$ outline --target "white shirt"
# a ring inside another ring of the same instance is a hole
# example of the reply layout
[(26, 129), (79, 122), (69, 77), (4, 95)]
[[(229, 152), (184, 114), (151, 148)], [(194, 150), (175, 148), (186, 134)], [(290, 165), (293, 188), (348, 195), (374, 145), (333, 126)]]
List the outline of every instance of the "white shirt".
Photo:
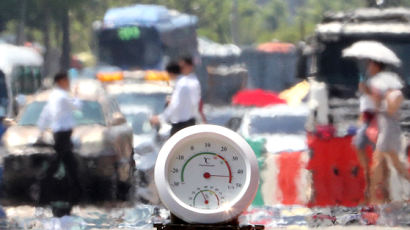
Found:
[(176, 82), (174, 90), (172, 94), (170, 102), (168, 106), (165, 110), (161, 115), (165, 120), (173, 124), (187, 121), (191, 119), (196, 117), (199, 108), (199, 104), (201, 96), (201, 91), (200, 84), (195, 74), (192, 73), (186, 76), (179, 76)]
[(75, 100), (69, 96), (68, 92), (58, 87), (57, 87), (49, 94), (49, 99), (47, 103), (44, 107), (40, 115), (39, 119), (37, 123), (38, 127), (43, 131), (47, 128), (51, 128), (53, 132), (66, 131), (71, 130), (75, 125), (75, 121), (73, 115), (73, 111), (79, 107), (80, 107), (80, 102), (77, 100)]
[[(376, 108), (375, 104), (373, 100), (370, 96), (371, 95), (365, 94), (367, 93), (362, 93), (359, 98), (359, 110), (361, 113), (364, 112), (368, 111), (371, 112), (376, 110)], [(370, 86), (370, 79), (366, 79), (366, 81), (364, 81), (364, 85), (365, 84), (367, 88), (368, 87)]]
[(366, 94), (362, 94), (359, 99), (359, 108), (360, 112), (370, 111), (369, 112), (377, 110), (375, 104), (373, 100), (370, 96)]

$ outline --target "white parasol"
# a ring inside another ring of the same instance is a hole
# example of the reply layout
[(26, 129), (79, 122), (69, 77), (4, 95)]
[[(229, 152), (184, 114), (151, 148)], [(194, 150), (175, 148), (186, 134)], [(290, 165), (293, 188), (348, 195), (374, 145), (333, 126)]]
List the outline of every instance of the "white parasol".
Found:
[(402, 81), (398, 75), (392, 72), (381, 72), (376, 75), (370, 79), (370, 83), (369, 81), (371, 87), (376, 89), (383, 93), (387, 91), (388, 90), (398, 90), (402, 89), (404, 85)]
[(400, 60), (393, 51), (381, 43), (376, 41), (360, 41), (353, 44), (349, 47), (343, 50), (343, 57), (348, 57), (362, 59), (368, 59), (398, 67), (402, 64)]

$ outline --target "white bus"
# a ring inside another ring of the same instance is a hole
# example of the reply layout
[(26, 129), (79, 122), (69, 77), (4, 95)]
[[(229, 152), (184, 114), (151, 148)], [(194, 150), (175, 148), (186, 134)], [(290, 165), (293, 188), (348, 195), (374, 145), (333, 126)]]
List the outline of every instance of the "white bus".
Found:
[(14, 117), (17, 113), (18, 106), (16, 103), (16, 97), (20, 95), (26, 95), (33, 94), (42, 87), (43, 78), (42, 73), (43, 58), (39, 52), (32, 48), (12, 45), (8, 44), (0, 44), (0, 117)]

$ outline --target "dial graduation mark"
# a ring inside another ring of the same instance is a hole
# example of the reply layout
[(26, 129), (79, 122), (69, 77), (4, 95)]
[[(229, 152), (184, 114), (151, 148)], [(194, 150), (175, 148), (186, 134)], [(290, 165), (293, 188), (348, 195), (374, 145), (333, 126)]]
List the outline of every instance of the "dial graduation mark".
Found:
[[(217, 175), (212, 175), (209, 173), (208, 172), (204, 173), (204, 178), (208, 179), (213, 176), (220, 177), (228, 177), (229, 179), (229, 183), (233, 182), (232, 181), (232, 171), (230, 166), (228, 162), (227, 162), (225, 158), (218, 154), (214, 153), (206, 152), (202, 152), (204, 153), (198, 153), (189, 158), (184, 164), (181, 171), (181, 182), (184, 183), (184, 174), (186, 166), (188, 165), (191, 160), (202, 155), (206, 155), (215, 156), (221, 159), (225, 164), (228, 170), (229, 175), (225, 176)], [(205, 160), (205, 164), (208, 164), (208, 161), (206, 157)]]

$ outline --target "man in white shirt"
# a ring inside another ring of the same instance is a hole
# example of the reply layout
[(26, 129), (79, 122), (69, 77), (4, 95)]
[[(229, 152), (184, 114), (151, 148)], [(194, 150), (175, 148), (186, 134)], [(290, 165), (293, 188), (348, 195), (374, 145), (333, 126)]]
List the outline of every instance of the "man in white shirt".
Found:
[(70, 84), (67, 73), (63, 72), (55, 75), (54, 79), (55, 87), (49, 96), (49, 99), (41, 113), (37, 124), (41, 132), (40, 140), (42, 138), (44, 131), (48, 128), (52, 129), (54, 140), (54, 148), (56, 152), (57, 160), (57, 165), (62, 162), (66, 171), (71, 184), (75, 189), (80, 190), (79, 182), (77, 172), (77, 163), (72, 151), (73, 147), (71, 140), (72, 131), (75, 125), (75, 121), (73, 115), (73, 111), (79, 107), (79, 103), (69, 96)]
[(172, 79), (176, 79), (176, 83), (169, 104), (162, 114), (158, 116), (153, 116), (150, 120), (153, 125), (159, 124), (160, 117), (161, 118), (172, 124), (171, 136), (182, 129), (190, 126), (195, 125), (196, 121), (195, 117), (197, 116), (201, 95), (201, 90), (199, 81), (193, 72), (194, 66), (191, 58), (183, 58), (178, 64), (174, 63), (169, 64), (166, 69)]

